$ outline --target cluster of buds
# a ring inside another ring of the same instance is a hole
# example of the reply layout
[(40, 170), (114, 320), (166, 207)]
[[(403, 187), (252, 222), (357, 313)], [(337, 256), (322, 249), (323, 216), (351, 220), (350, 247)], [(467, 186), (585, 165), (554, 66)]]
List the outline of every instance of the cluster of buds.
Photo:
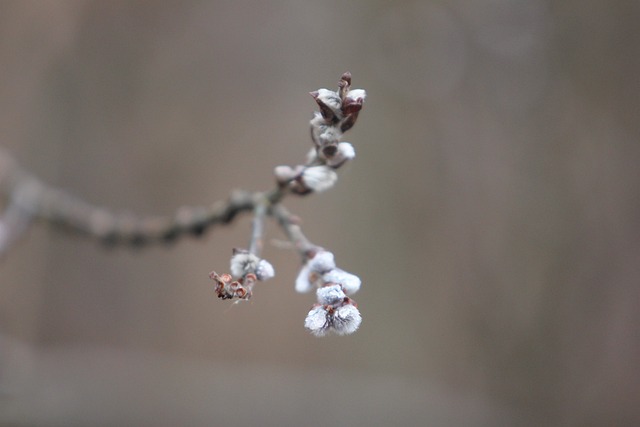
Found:
[(245, 300), (250, 299), (255, 282), (266, 280), (274, 276), (274, 270), (270, 263), (259, 257), (262, 244), (263, 219), (266, 215), (275, 217), (305, 262), (295, 282), (295, 289), (302, 293), (316, 290), (317, 301), (308, 313), (304, 327), (316, 336), (324, 336), (330, 333), (345, 335), (355, 332), (360, 326), (362, 319), (356, 303), (350, 296), (360, 289), (361, 281), (359, 277), (337, 267), (332, 253), (312, 244), (301, 231), (297, 219), (280, 204), (281, 197), (291, 193), (301, 195), (327, 190), (335, 184), (338, 177), (336, 170), (355, 157), (355, 148), (348, 142), (342, 141), (343, 134), (354, 126), (367, 93), (361, 89), (351, 89), (351, 73), (342, 74), (337, 91), (321, 89), (310, 93), (320, 108), (310, 122), (313, 147), (307, 157), (305, 164), (296, 166), (277, 166), (274, 171), (278, 188), (270, 193), (261, 193), (253, 201), (254, 212), (253, 229), (249, 250), (234, 250), (231, 260), (230, 274), (211, 273), (210, 277), (216, 284), (215, 292), (219, 298)]
[(341, 141), (343, 134), (355, 124), (367, 93), (361, 89), (351, 89), (351, 74), (347, 72), (343, 74), (339, 82), (339, 90), (335, 91), (323, 88), (310, 93), (320, 108), (320, 112), (315, 112), (314, 116), (310, 122), (312, 139), (314, 146), (308, 156), (306, 165), (300, 165), (295, 167), (287, 166), (279, 166), (275, 168), (274, 173), (279, 184), (284, 187), (288, 186), (293, 193), (304, 195), (313, 192), (320, 192), (330, 188), (336, 183), (337, 179), (336, 169), (355, 157), (355, 150), (352, 144)]
[(316, 288), (317, 302), (309, 312), (305, 321), (305, 327), (313, 334), (317, 336), (324, 336), (331, 332), (341, 335), (351, 334), (357, 330), (361, 322), (361, 315), (354, 300), (347, 296), (359, 291), (361, 284), (360, 278), (337, 267), (335, 263), (334, 255), (328, 251), (322, 250), (315, 253), (309, 254), (307, 261), (297, 277), (295, 287), (298, 292), (308, 292)]
[(244, 249), (234, 249), (230, 264), (230, 268), (231, 274), (226, 274), (218, 275), (215, 271), (211, 272), (209, 276), (216, 284), (215, 291), (217, 296), (221, 299), (232, 299), (247, 300), (251, 298), (253, 287), (257, 281), (264, 281), (274, 277), (275, 273), (273, 266), (267, 261)]
[(305, 320), (305, 326), (314, 336), (324, 336), (331, 332), (341, 335), (351, 334), (357, 330), (361, 322), (361, 316), (356, 303), (344, 293), (342, 286), (338, 284), (329, 284), (318, 289), (317, 294), (319, 302), (312, 307)]

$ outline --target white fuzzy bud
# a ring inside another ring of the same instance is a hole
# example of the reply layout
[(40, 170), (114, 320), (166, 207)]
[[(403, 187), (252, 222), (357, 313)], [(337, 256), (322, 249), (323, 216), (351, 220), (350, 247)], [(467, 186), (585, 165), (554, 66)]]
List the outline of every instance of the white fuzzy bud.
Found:
[(322, 115), (326, 118), (325, 119), (331, 120), (335, 117), (340, 118), (341, 114), (342, 101), (338, 93), (327, 89), (322, 88), (314, 92), (311, 92), (311, 94), (314, 98), (320, 107)]
[(256, 276), (258, 280), (263, 281), (273, 278), (275, 276), (275, 272), (274, 268), (271, 263), (263, 259), (258, 262), (255, 272)]
[(330, 327), (330, 323), (329, 319), (328, 314), (324, 306), (318, 305), (312, 308), (309, 312), (305, 320), (305, 328), (309, 330), (313, 335), (318, 336), (325, 336), (328, 332)]
[(360, 102), (364, 101), (366, 97), (366, 91), (362, 89), (353, 89), (355, 90), (350, 90), (347, 94), (346, 99), (356, 101), (361, 100)]
[(335, 154), (330, 158), (326, 159), (326, 164), (332, 167), (336, 168), (340, 166), (347, 161), (355, 158), (355, 150), (352, 144), (346, 142), (342, 142), (337, 145), (337, 150)]
[(274, 168), (274, 174), (278, 183), (285, 183), (295, 178), (296, 174), (295, 169), (289, 166), (285, 165), (281, 165)]
[(309, 164), (307, 165), (314, 163), (317, 159), (318, 158), (317, 154), (317, 150), (314, 148), (312, 148), (308, 153), (306, 157), (306, 164)]
[(248, 252), (238, 252), (233, 255), (230, 262), (230, 270), (233, 277), (238, 278), (243, 276), (248, 273), (254, 273), (257, 267), (260, 260), (257, 256)]
[(356, 331), (360, 325), (362, 320), (360, 313), (356, 306), (350, 304), (346, 304), (337, 308), (336, 308), (331, 319), (331, 325), (336, 333), (340, 335), (345, 335), (350, 334)]
[(316, 272), (322, 274), (335, 268), (336, 267), (334, 254), (328, 251), (322, 250), (317, 252), (314, 257), (310, 259), (307, 263), (311, 271)]
[(335, 268), (325, 273), (324, 273), (322, 278), (325, 283), (334, 283), (342, 285), (342, 287), (347, 295), (351, 295), (355, 293), (360, 289), (361, 285), (361, 279), (355, 275), (338, 268)]
[(338, 128), (334, 127), (325, 127), (318, 130), (316, 137), (318, 142), (321, 147), (332, 143), (336, 143), (342, 138), (343, 134)]
[(338, 177), (335, 171), (329, 167), (322, 165), (324, 166), (314, 166), (306, 168), (302, 174), (301, 179), (304, 186), (311, 191), (318, 192), (324, 191), (332, 187), (336, 182)]
[(300, 271), (296, 279), (295, 286), (295, 290), (300, 293), (305, 293), (309, 292), (313, 288), (313, 284), (311, 282), (309, 278), (311, 271), (307, 265), (304, 265)]
[(326, 286), (318, 288), (317, 293), (317, 297), (318, 303), (325, 305), (334, 305), (338, 304), (344, 300), (346, 296), (342, 289), (341, 285), (337, 284), (333, 284), (335, 285)]

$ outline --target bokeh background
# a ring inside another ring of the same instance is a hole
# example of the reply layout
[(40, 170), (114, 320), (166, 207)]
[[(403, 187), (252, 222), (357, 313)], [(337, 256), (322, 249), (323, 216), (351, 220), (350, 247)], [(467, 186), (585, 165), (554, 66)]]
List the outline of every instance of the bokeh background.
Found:
[[(292, 290), (300, 261), (293, 252), (269, 244), (264, 255), (276, 265), (277, 278), (257, 288), (250, 303), (231, 305), (216, 299), (208, 271), (226, 269), (232, 247), (246, 246), (251, 225), (248, 215), (197, 240), (188, 239), (170, 247), (107, 250), (94, 242), (39, 224), (0, 262), (0, 426), (323, 426), (327, 425), (472, 426), (640, 426), (640, 28), (640, 3), (634, 0), (344, 1), (35, 1), (0, 1), (0, 144), (40, 178), (98, 204), (142, 214), (172, 214), (180, 205), (205, 205), (228, 196), (231, 189), (270, 189), (274, 165), (299, 163), (310, 147), (307, 124), (315, 107), (308, 91), (334, 86), (346, 69), (370, 95), (358, 123), (345, 139), (356, 145), (357, 159), (341, 171), (337, 188), (313, 197), (285, 200), (288, 207), (303, 218), (305, 232), (314, 242), (331, 249), (342, 267), (361, 276), (365, 284), (356, 297), (364, 317), (361, 329), (350, 337), (313, 338), (303, 329), (303, 320), (314, 298)], [(268, 236), (282, 240), (282, 232), (272, 223)]]

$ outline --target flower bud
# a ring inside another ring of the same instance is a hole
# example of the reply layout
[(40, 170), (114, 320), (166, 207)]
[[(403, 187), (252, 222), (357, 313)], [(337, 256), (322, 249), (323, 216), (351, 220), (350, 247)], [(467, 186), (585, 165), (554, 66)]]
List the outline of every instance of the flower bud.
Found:
[(248, 273), (254, 273), (257, 267), (260, 260), (256, 255), (252, 254), (245, 250), (234, 250), (235, 254), (231, 257), (230, 266), (230, 270), (232, 275), (237, 278), (241, 277)]
[(306, 293), (310, 291), (313, 287), (313, 283), (311, 283), (310, 279), (310, 275), (311, 271), (308, 265), (304, 265), (300, 271), (296, 279), (295, 284), (295, 290), (300, 293)]
[(258, 263), (256, 268), (255, 273), (257, 280), (264, 281), (272, 278), (275, 276), (275, 272), (274, 268), (271, 263), (262, 258)]
[(300, 171), (297, 171), (293, 168), (289, 166), (285, 165), (281, 165), (274, 168), (274, 174), (278, 183), (284, 184), (290, 181), (295, 178)]
[(324, 250), (320, 250), (308, 261), (308, 265), (311, 270), (318, 273), (322, 274), (335, 268), (336, 267), (334, 254), (328, 251)]
[(337, 181), (337, 173), (328, 167), (323, 165), (321, 166), (313, 166), (305, 169), (300, 178), (301, 182), (305, 188), (311, 191), (318, 192), (324, 191), (332, 187)]
[(359, 311), (355, 305), (349, 304), (345, 304), (335, 309), (332, 316), (331, 326), (338, 335), (346, 335), (355, 332), (360, 326), (362, 319)]
[(352, 144), (346, 142), (342, 142), (337, 145), (337, 149), (334, 155), (326, 159), (326, 164), (334, 168), (338, 168), (347, 161), (355, 158), (355, 150)]
[(359, 277), (353, 274), (347, 272), (339, 268), (335, 268), (325, 273), (324, 273), (322, 278), (325, 283), (333, 283), (340, 284), (344, 290), (347, 295), (351, 295), (355, 293), (360, 289), (361, 285), (361, 281)]
[(309, 330), (313, 335), (321, 337), (326, 335), (329, 331), (330, 326), (328, 312), (324, 306), (320, 305), (315, 305), (309, 312), (305, 320), (305, 328)]
[(320, 108), (320, 111), (325, 120), (331, 122), (335, 122), (342, 117), (342, 101), (340, 97), (336, 92), (324, 88), (310, 93), (314, 98)]
[(334, 305), (338, 304), (345, 299), (345, 294), (340, 284), (330, 284), (330, 285), (318, 288), (317, 293), (316, 291), (318, 303), (325, 305)]

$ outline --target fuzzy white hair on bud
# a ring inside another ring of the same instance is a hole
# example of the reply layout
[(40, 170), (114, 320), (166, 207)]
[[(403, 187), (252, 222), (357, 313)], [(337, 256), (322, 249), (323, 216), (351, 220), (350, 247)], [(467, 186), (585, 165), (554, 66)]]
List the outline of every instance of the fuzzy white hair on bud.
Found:
[(290, 166), (285, 165), (281, 165), (274, 168), (274, 174), (278, 183), (285, 183), (295, 178), (296, 174), (296, 170)]
[(356, 331), (359, 327), (362, 320), (361, 315), (357, 307), (351, 304), (345, 304), (335, 309), (334, 313), (333, 313), (331, 325), (334, 331), (339, 335), (347, 335)]
[(258, 280), (263, 281), (273, 278), (275, 276), (275, 272), (274, 268), (271, 263), (263, 259), (258, 262), (255, 272), (256, 276)]
[(355, 149), (351, 143), (347, 142), (342, 142), (337, 145), (337, 150), (335, 154), (330, 158), (326, 159), (326, 164), (331, 167), (335, 168), (339, 167), (347, 161), (355, 158)]
[(338, 128), (334, 127), (324, 127), (318, 131), (317, 135), (317, 139), (321, 147), (333, 143), (337, 143), (341, 138), (344, 134)]
[(360, 289), (361, 285), (361, 279), (357, 276), (353, 274), (347, 272), (339, 268), (335, 268), (323, 274), (322, 280), (326, 283), (333, 283), (340, 284), (344, 290), (347, 295), (351, 295), (355, 293)]
[(314, 255), (314, 257), (309, 260), (307, 264), (310, 270), (318, 273), (322, 274), (335, 268), (336, 267), (334, 254), (329, 251), (321, 250)]
[(340, 113), (341, 104), (342, 102), (337, 92), (324, 88), (320, 88), (314, 93), (316, 100), (321, 102), (328, 107), (336, 114)]
[(313, 289), (313, 285), (309, 278), (311, 271), (308, 265), (303, 266), (298, 275), (295, 282), (295, 290), (300, 293), (307, 293)]
[(362, 89), (353, 89), (355, 90), (350, 90), (347, 94), (346, 98), (352, 100), (356, 101), (360, 100), (364, 101), (366, 97), (366, 91)]
[(334, 284), (332, 285), (326, 286), (318, 288), (316, 292), (317, 296), (318, 303), (325, 305), (335, 305), (343, 301), (346, 296), (340, 284)]
[(243, 276), (248, 273), (254, 273), (260, 261), (260, 259), (255, 255), (248, 252), (243, 251), (235, 253), (231, 258), (230, 265), (230, 270), (233, 277), (238, 278)]
[(337, 181), (338, 177), (336, 172), (332, 169), (323, 165), (321, 166), (313, 166), (305, 169), (301, 176), (301, 180), (305, 187), (314, 192), (320, 192), (330, 189)]
[(328, 313), (324, 306), (320, 305), (315, 305), (309, 312), (305, 320), (305, 328), (309, 330), (313, 335), (320, 337), (324, 336), (328, 333), (330, 328), (330, 324), (329, 320)]

